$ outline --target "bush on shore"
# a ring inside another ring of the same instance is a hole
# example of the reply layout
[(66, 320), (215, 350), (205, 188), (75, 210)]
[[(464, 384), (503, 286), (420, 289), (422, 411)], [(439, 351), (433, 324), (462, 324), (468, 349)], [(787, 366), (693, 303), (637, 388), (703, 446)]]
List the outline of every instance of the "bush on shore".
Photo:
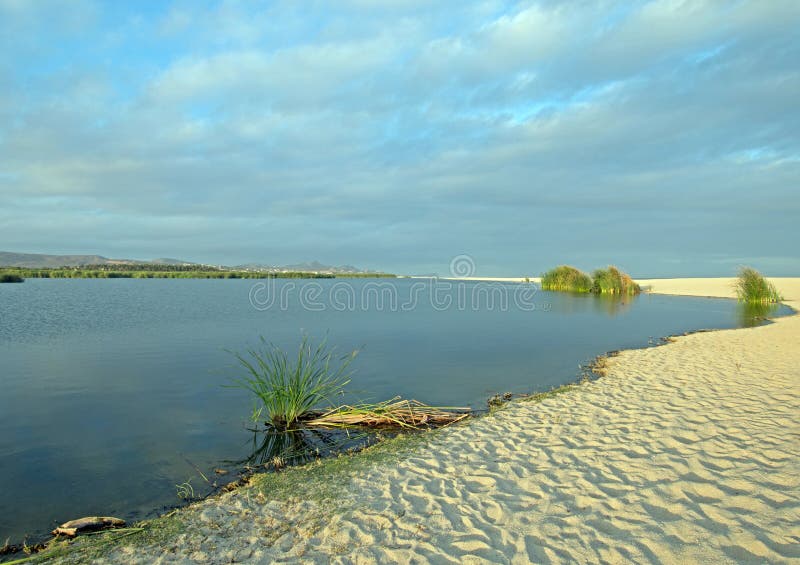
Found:
[(768, 281), (755, 269), (748, 267), (741, 267), (735, 286), (738, 301), (752, 303), (775, 303), (779, 302), (783, 299), (773, 284)]
[(574, 267), (566, 265), (561, 265), (543, 274), (541, 280), (541, 286), (542, 290), (562, 291), (586, 293), (590, 292), (592, 288), (592, 279), (586, 274)]
[(610, 294), (627, 295), (637, 294), (641, 292), (639, 285), (635, 283), (631, 277), (614, 266), (609, 266), (608, 268), (595, 270), (591, 277), (573, 266), (561, 265), (543, 274), (541, 280), (541, 290), (576, 292), (581, 293)]
[(15, 274), (4, 273), (0, 275), (0, 283), (19, 283), (24, 282), (24, 278), (20, 276)]
[(606, 269), (599, 269), (593, 272), (593, 281), (592, 292), (600, 294), (608, 294), (631, 295), (640, 293), (641, 289), (628, 274), (621, 271), (614, 266), (610, 266)]

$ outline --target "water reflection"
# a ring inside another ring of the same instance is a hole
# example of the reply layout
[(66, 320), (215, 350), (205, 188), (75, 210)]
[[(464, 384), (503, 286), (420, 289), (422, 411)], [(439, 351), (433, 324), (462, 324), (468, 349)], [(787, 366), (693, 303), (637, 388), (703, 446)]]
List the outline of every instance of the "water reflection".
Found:
[(549, 301), (551, 310), (556, 312), (570, 314), (586, 313), (592, 311), (613, 317), (623, 313), (630, 309), (634, 301), (638, 299), (638, 296), (624, 296), (605, 294), (563, 293), (559, 293), (559, 295), (567, 295), (575, 298), (566, 300), (558, 299)]
[(264, 466), (276, 468), (304, 463), (316, 459), (355, 449), (359, 449), (371, 444), (379, 439), (376, 435), (352, 430), (323, 430), (308, 428), (285, 431), (280, 431), (273, 428), (262, 430), (253, 430), (251, 453), (245, 458), (233, 464), (240, 466)]
[(611, 316), (615, 316), (623, 313), (629, 310), (634, 300), (636, 300), (636, 296), (595, 295), (591, 301), (595, 311)]
[(779, 311), (779, 305), (774, 303), (748, 303), (744, 302), (737, 305), (737, 318), (740, 325), (744, 327), (754, 327), (763, 323), (767, 318), (772, 317)]

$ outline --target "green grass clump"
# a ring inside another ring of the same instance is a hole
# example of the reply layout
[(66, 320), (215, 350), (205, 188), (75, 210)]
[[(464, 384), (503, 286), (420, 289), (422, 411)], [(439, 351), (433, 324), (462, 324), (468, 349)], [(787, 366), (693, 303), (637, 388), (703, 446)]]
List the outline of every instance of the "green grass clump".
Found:
[(592, 289), (592, 279), (586, 274), (574, 267), (566, 265), (561, 265), (543, 274), (541, 280), (541, 286), (542, 290), (558, 291), (566, 291), (586, 293)]
[(641, 293), (641, 288), (633, 280), (630, 276), (613, 266), (610, 266), (606, 269), (599, 269), (593, 272), (593, 279), (592, 292), (599, 294), (631, 295)]
[(4, 274), (0, 274), (0, 283), (19, 283), (24, 282), (24, 278), (18, 275), (14, 274), (6, 273), (2, 273)]
[(605, 269), (595, 270), (592, 277), (572, 266), (562, 265), (543, 274), (541, 280), (541, 290), (604, 294), (627, 295), (637, 294), (641, 292), (639, 285), (635, 283), (629, 275), (612, 266)]
[(749, 303), (775, 303), (779, 302), (783, 299), (773, 284), (768, 281), (755, 269), (748, 267), (741, 267), (735, 286), (737, 297), (739, 301)]
[(296, 359), (291, 360), (284, 351), (262, 339), (262, 347), (258, 349), (249, 349), (245, 355), (234, 354), (247, 373), (244, 378), (234, 380), (234, 386), (250, 391), (261, 403), (272, 426), (280, 430), (290, 429), (302, 418), (323, 405), (330, 405), (333, 397), (342, 393), (344, 388), (350, 381), (349, 366), (358, 352), (336, 357), (333, 349), (328, 348), (325, 341), (315, 348), (305, 336), (301, 344)]

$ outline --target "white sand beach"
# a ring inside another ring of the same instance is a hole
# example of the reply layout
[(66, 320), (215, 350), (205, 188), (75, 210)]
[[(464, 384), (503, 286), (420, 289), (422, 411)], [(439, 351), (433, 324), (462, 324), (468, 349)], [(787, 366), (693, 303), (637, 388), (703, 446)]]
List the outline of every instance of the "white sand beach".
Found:
[[(276, 501), (250, 487), (201, 502), (182, 511), (183, 531), (159, 545), (119, 542), (97, 561), (127, 563), (331, 562), (341, 563), (800, 563), (800, 317), (794, 314), (762, 327), (699, 333), (679, 338), (665, 346), (624, 352), (610, 360), (606, 376), (540, 402), (514, 401), (493, 415), (431, 434), (418, 448), (391, 461), (370, 462), (358, 476), (342, 476), (337, 498), (323, 501), (307, 500), (300, 489), (293, 498)], [(655, 292), (709, 296), (732, 296), (732, 279), (641, 280)], [(800, 279), (773, 279), (791, 307), (800, 308)]]
[[(714, 297), (735, 298), (734, 285), (737, 279), (732, 277), (723, 278), (687, 278), (665, 279), (637, 279), (637, 283), (646, 291), (661, 294), (693, 296)], [(798, 278), (766, 278), (779, 289), (788, 304), (800, 302), (800, 293), (798, 289)]]

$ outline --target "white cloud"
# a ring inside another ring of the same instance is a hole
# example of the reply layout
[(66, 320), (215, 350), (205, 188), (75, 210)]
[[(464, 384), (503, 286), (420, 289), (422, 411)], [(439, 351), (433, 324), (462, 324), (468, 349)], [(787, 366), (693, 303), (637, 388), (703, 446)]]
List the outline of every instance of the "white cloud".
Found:
[[(800, 119), (798, 9), (792, 3), (651, 2), (622, 9), (608, 4), (536, 3), (506, 9), (494, 2), (457, 7), (421, 2), (413, 9), (390, 2), (366, 7), (355, 2), (338, 6), (223, 3), (204, 13), (195, 3), (178, 4), (161, 14), (125, 13), (119, 23), (119, 40), (97, 57), (89, 49), (109, 28), (90, 30), (69, 61), (53, 65), (59, 44), (0, 54), (0, 211), (13, 228), (5, 245), (22, 249), (74, 237), (74, 225), (85, 220), (89, 234), (80, 245), (98, 241), (115, 246), (117, 255), (163, 246), (162, 254), (212, 260), (191, 250), (237, 248), (240, 260), (259, 259), (259, 242), (290, 261), (338, 254), (342, 262), (385, 260), (380, 267), (402, 270), (417, 252), (420, 264), (448, 258), (454, 246), (516, 265), (536, 254), (544, 267), (559, 254), (605, 254), (611, 244), (642, 267), (690, 248), (725, 254), (745, 217), (753, 242), (736, 239), (739, 256), (769, 246), (777, 257), (791, 255), (784, 232), (799, 234), (788, 212), (796, 213)], [(625, 241), (636, 230), (672, 231), (673, 242)], [(550, 243), (538, 239), (548, 230), (562, 237)], [(134, 35), (127, 23), (134, 15), (142, 21)], [(33, 35), (44, 37), (48, 30), (34, 26)]]

